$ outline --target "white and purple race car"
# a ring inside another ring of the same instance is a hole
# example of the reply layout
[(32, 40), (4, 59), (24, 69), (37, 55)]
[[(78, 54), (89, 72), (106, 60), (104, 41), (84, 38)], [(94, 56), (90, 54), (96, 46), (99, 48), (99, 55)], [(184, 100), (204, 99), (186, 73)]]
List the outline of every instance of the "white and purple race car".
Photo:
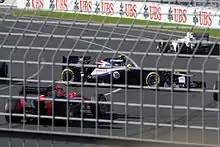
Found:
[(209, 39), (209, 34), (205, 33), (197, 33), (187, 32), (185, 36), (181, 38), (170, 40), (163, 40), (159, 42), (156, 48), (157, 52), (166, 53), (170, 53), (189, 54), (199, 54), (203, 55), (204, 54), (206, 55), (210, 53), (213, 55), (220, 55), (219, 44), (214, 42), (210, 42)]
[[(142, 70), (139, 68), (134, 68), (133, 64), (126, 64), (126, 56), (119, 56), (115, 58), (108, 58), (102, 59), (95, 63), (96, 67), (72, 66), (63, 66), (61, 77), (61, 81), (80, 82), (83, 78), (84, 82), (93, 83), (112, 84), (141, 86), (160, 87), (164, 87), (185, 88), (201, 88), (205, 86), (205, 82), (198, 81), (194, 80), (195, 76), (191, 75), (187, 75), (187, 74), (182, 72), (176, 73), (172, 73), (169, 71), (162, 71)], [(77, 56), (72, 56), (68, 59), (63, 56), (63, 63), (70, 63), (78, 65), (90, 64), (91, 58), (90, 56), (83, 57)]]

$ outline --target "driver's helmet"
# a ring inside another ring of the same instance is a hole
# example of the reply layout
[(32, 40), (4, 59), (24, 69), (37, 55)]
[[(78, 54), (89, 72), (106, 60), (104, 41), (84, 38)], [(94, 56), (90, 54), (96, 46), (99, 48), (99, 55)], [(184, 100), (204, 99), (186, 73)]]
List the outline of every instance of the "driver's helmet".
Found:
[(45, 101), (46, 96), (44, 95), (40, 95), (39, 97), (39, 101), (42, 101), (40, 102)]
[(187, 32), (186, 36), (189, 38), (193, 38), (193, 36), (191, 32)]
[(127, 67), (132, 67), (132, 64), (127, 64)]
[(118, 59), (119, 58), (125, 59), (125, 56), (123, 55), (118, 55)]
[(127, 62), (126, 61), (126, 57), (123, 55), (118, 55), (117, 59), (118, 58), (119, 58), (123, 60), (123, 63)]

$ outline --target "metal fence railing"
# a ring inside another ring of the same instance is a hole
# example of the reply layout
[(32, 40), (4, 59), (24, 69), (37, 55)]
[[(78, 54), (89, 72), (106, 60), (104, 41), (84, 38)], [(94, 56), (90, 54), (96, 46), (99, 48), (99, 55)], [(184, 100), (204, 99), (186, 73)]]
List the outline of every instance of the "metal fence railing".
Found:
[[(106, 17), (102, 20), (76, 14), (74, 18), (64, 13), (55, 14), (51, 11), (47, 12), (36, 10), (30, 11), (5, 7), (0, 9), (0, 43), (1, 47), (0, 60), (0, 143), (5, 146), (49, 146), (83, 146), (83, 144), (96, 145), (132, 146), (144, 143), (154, 146), (184, 146), (188, 145), (195, 146), (220, 146), (219, 113), (219, 84), (220, 78), (219, 67), (219, 41), (218, 30), (202, 29), (192, 29), (192, 33), (187, 33), (188, 29), (172, 29), (151, 28), (154, 23), (135, 26), (135, 19), (131, 24), (121, 25), (120, 19), (113, 24), (106, 23)], [(40, 17), (34, 12), (39, 12), (45, 15)], [(178, 37), (186, 40), (176, 40)], [(95, 19), (100, 23), (94, 23)], [(37, 140), (48, 140), (42, 142)], [(35, 3), (40, 4), (41, 0)]]

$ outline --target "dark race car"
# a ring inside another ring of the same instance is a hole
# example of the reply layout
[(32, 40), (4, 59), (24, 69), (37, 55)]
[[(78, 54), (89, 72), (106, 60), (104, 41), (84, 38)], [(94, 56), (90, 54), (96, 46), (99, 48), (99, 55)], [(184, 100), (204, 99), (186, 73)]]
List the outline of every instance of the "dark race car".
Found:
[(182, 37), (183, 38), (176, 39), (169, 41), (163, 41), (159, 42), (156, 48), (157, 51), (159, 52), (168, 53), (172, 53), (187, 54), (208, 55), (210, 51), (211, 53), (211, 55), (220, 55), (220, 47), (218, 43), (210, 42), (209, 41), (209, 34), (207, 34), (187, 32), (186, 36)]
[[(188, 75), (185, 73), (172, 73), (169, 71), (158, 71), (158, 72), (150, 70), (141, 70), (133, 67), (132, 64), (126, 64), (126, 59), (123, 55), (115, 58), (106, 58), (97, 62), (96, 63), (96, 67), (88, 67), (82, 66), (86, 64), (90, 64), (91, 57), (87, 56), (86, 57), (76, 56), (70, 56), (69, 58), (63, 57), (63, 63), (82, 65), (80, 66), (71, 65), (62, 67), (61, 81), (66, 81), (67, 83), (74, 82), (84, 82), (90, 83), (111, 84), (115, 84), (141, 86), (160, 87), (164, 87), (185, 88), (201, 88), (206, 85), (205, 82), (197, 81), (195, 80), (193, 75)], [(68, 84), (71, 85), (77, 85), (75, 84)], [(113, 87), (118, 87), (116, 86), (113, 85)], [(124, 86), (119, 86), (122, 87)]]
[[(38, 93), (38, 88), (36, 87), (23, 87), (19, 94), (20, 95), (20, 99), (12, 99), (10, 100), (8, 99), (5, 105), (5, 113), (10, 113), (10, 109), (11, 107), (11, 113), (22, 114), (24, 113), (23, 110), (25, 107), (25, 112), (26, 114), (30, 114), (39, 115), (37, 114), (43, 115), (52, 116), (52, 111), (54, 107), (54, 116), (65, 117), (67, 117), (67, 101), (63, 102), (64, 101), (55, 101), (56, 100), (65, 100), (69, 99), (68, 105), (69, 107), (68, 109), (69, 117), (81, 117), (81, 112), (85, 115), (92, 115), (92, 117), (96, 117), (96, 113), (98, 117), (99, 118), (103, 118), (105, 117), (109, 110), (109, 105), (107, 104), (100, 104), (99, 102), (96, 106), (96, 98), (98, 102), (102, 101), (106, 103), (107, 99), (104, 94), (98, 94), (97, 97), (85, 98), (87, 97), (82, 97), (79, 93), (75, 92), (68, 93), (68, 94), (57, 84), (55, 84), (55, 86), (50, 85), (49, 87), (40, 87), (39, 92), (40, 92), (40, 96), (36, 99), (31, 99), (29, 105), (26, 99), (25, 101), (24, 95), (35, 95), (35, 97)], [(23, 120), (23, 117), (15, 116), (11, 116), (11, 122), (16, 123), (18, 123), (22, 121), (27, 121), (29, 122), (34, 119), (27, 118)], [(9, 122), (10, 118), (9, 116), (5, 116), (5, 120)], [(84, 103), (84, 101), (92, 101), (95, 103)], [(75, 101), (73, 102), (69, 100), (78, 100), (82, 101), (82, 103), (78, 101), (78, 102)], [(10, 108), (9, 106), (11, 100), (11, 106)], [(81, 109), (81, 104), (83, 105), (82, 108), (84, 109)], [(97, 105), (97, 114), (96, 111), (96, 107)], [(53, 103), (53, 98), (54, 100), (54, 104)], [(39, 109), (39, 114), (38, 112)], [(70, 123), (72, 122), (71, 120)]]

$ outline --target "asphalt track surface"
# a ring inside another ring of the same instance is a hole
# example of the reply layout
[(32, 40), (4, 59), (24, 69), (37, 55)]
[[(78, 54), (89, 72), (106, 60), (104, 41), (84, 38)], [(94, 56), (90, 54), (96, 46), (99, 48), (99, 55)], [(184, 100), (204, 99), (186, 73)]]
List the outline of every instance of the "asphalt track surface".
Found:
[[(218, 127), (218, 113), (214, 111), (209, 111), (193, 110), (177, 109), (148, 107), (143, 109), (143, 117), (140, 116), (140, 107), (134, 106), (128, 106), (127, 113), (127, 118), (129, 122), (139, 122), (141, 121), (149, 123), (170, 124), (173, 118), (173, 124), (178, 125), (200, 126), (211, 127)], [(172, 128), (165, 126), (156, 127), (150, 126), (143, 126), (142, 131), (144, 138), (148, 139), (171, 140), (172, 135), (174, 141), (181, 141), (195, 143), (200, 143), (217, 144), (219, 136), (217, 131), (215, 131), (187, 128)], [(217, 103), (213, 101), (211, 93), (204, 93), (204, 98), (201, 93), (184, 93), (177, 92), (173, 93), (173, 102), (171, 92), (156, 92), (148, 90), (143, 90), (143, 104), (150, 104), (184, 106), (204, 108), (218, 108)], [(128, 137), (140, 137), (140, 125), (136, 124), (128, 124), (126, 129), (124, 124), (113, 124), (111, 129), (109, 124), (100, 124), (97, 129), (98, 135), (110, 135), (110, 131), (113, 136), (125, 136), (125, 129)], [(52, 71), (54, 74), (54, 79), (59, 80), (62, 67), (56, 66), (54, 72), (51, 65), (44, 65), (38, 74), (38, 65), (32, 64), (27, 64), (25, 72), (25, 77), (29, 77), (36, 74), (32, 79), (37, 79), (39, 74), (41, 80), (52, 80)], [(14, 27), (12, 22), (2, 22), (0, 29), (0, 43), (2, 44), (6, 36), (2, 32), (7, 33), (13, 27), (12, 33), (22, 33), (25, 27), (26, 33), (33, 34), (40, 28), (41, 24), (32, 24), (27, 29), (27, 23), (17, 23)], [(74, 48), (85, 49), (89, 46), (89, 50), (101, 50), (103, 45), (113, 50), (117, 49), (121, 41), (112, 40), (105, 44), (105, 40), (95, 39), (91, 45), (91, 39), (81, 39)], [(124, 102), (127, 96), (128, 103), (133, 103), (140, 104), (140, 89), (120, 91), (111, 95), (114, 102)], [(24, 60), (24, 54), (27, 53), (25, 59), (28, 61), (38, 61), (38, 56), (41, 50), (33, 50), (17, 49), (13, 53), (12, 60)], [(188, 68), (201, 70), (204, 62), (206, 58), (195, 58), (191, 60)], [(143, 67), (156, 67), (158, 56), (147, 55), (143, 63)], [(23, 78), (23, 65), (14, 63), (12, 66), (12, 77)], [(162, 68), (171, 68), (171, 64), (174, 57), (162, 56), (157, 65)], [(114, 113), (116, 113), (116, 120), (125, 120), (125, 106), (114, 105)], [(212, 70), (218, 70), (219, 61), (216, 59), (208, 59), (205, 65), (205, 69)], [(96, 129), (94, 123), (88, 122), (84, 122), (83, 133), (96, 134)], [(79, 36), (85, 25), (74, 25), (67, 35), (72, 36)], [(177, 58), (174, 63), (174, 68), (178, 68), (187, 69), (187, 58)], [(211, 89), (218, 75), (216, 74), (205, 74), (205, 80), (209, 89)], [(121, 51), (131, 51), (134, 44), (134, 42), (124, 40), (118, 50)], [(87, 26), (85, 32), (80, 35), (93, 37), (98, 29), (98, 26)], [(62, 38), (53, 37), (45, 47), (52, 48), (57, 48), (61, 42)], [(145, 52), (151, 42), (140, 42), (135, 48), (134, 52)], [(108, 37), (114, 28), (110, 27), (102, 27), (97, 37)], [(55, 52), (46, 50), (41, 56), (41, 60), (48, 62), (52, 62), (52, 58)], [(12, 35), (5, 40), (4, 45), (13, 46), (16, 44), (20, 36)], [(31, 46), (38, 47), (42, 47), (48, 39), (45, 37), (37, 37)], [(127, 30), (126, 28), (118, 27), (114, 31), (113, 37), (123, 38)], [(34, 37), (26, 37), (22, 36), (22, 38), (17, 45), (28, 47), (32, 41)], [(8, 59), (12, 49), (1, 47), (0, 60)], [(62, 56), (66, 56), (70, 52), (60, 49), (53, 60), (57, 63), (61, 62)], [(60, 35), (64, 35), (68, 28), (67, 24), (57, 27), (53, 34)], [(60, 48), (72, 48), (76, 40), (74, 39), (65, 39)], [(45, 25), (41, 31), (42, 34), (51, 34), (55, 26), (53, 25)], [(129, 38), (137, 38), (143, 30), (141, 29), (136, 29), (129, 32)], [(90, 96), (95, 94), (95, 88), (84, 88), (82, 93), (86, 96)], [(0, 85), (0, 95), (9, 95), (9, 90), (8, 85)], [(145, 38), (153, 38), (156, 32), (147, 30), (141, 36)], [(69, 132), (80, 133), (80, 126), (77, 122), (76, 125), (69, 128)], [(140, 60), (143, 55), (133, 55), (129, 57), (140, 66)], [(3, 116), (0, 116), (0, 128), (7, 128), (8, 126)], [(29, 140), (25, 142), (25, 146), (34, 146), (38, 144), (35, 140)], [(166, 32), (158, 35), (157, 39), (166, 39), (171, 33)], [(20, 89), (19, 85), (12, 86), (12, 95), (16, 95)], [(109, 93), (112, 89), (104, 88), (98, 88), (98, 93)], [(4, 112), (5, 99), (0, 99), (0, 112)], [(60, 126), (55, 126), (53, 130), (65, 132), (67, 128)], [(25, 125), (25, 129), (37, 130), (36, 125)], [(16, 146), (22, 145), (22, 141), (13, 139), (12, 144)], [(40, 130), (46, 130), (51, 131), (52, 126), (40, 126)], [(0, 143), (4, 146), (8, 146), (8, 139), (1, 139)], [(43, 141), (39, 143), (40, 147), (51, 145), (51, 142), (45, 142)], [(155, 52), (156, 45), (154, 42), (148, 52)], [(98, 53), (86, 53), (92, 56), (93, 62), (96, 58)], [(15, 128), (23, 128), (23, 124), (11, 124)], [(102, 53), (100, 58), (112, 56), (112, 54)], [(64, 144), (55, 142), (53, 146), (64, 146)], [(201, 74), (196, 74), (198, 80), (201, 80)], [(75, 55), (81, 55), (81, 53), (74, 52)], [(9, 15), (8, 18), (14, 18)], [(183, 35), (176, 33), (174, 35)], [(80, 146), (79, 144), (74, 144)]]

